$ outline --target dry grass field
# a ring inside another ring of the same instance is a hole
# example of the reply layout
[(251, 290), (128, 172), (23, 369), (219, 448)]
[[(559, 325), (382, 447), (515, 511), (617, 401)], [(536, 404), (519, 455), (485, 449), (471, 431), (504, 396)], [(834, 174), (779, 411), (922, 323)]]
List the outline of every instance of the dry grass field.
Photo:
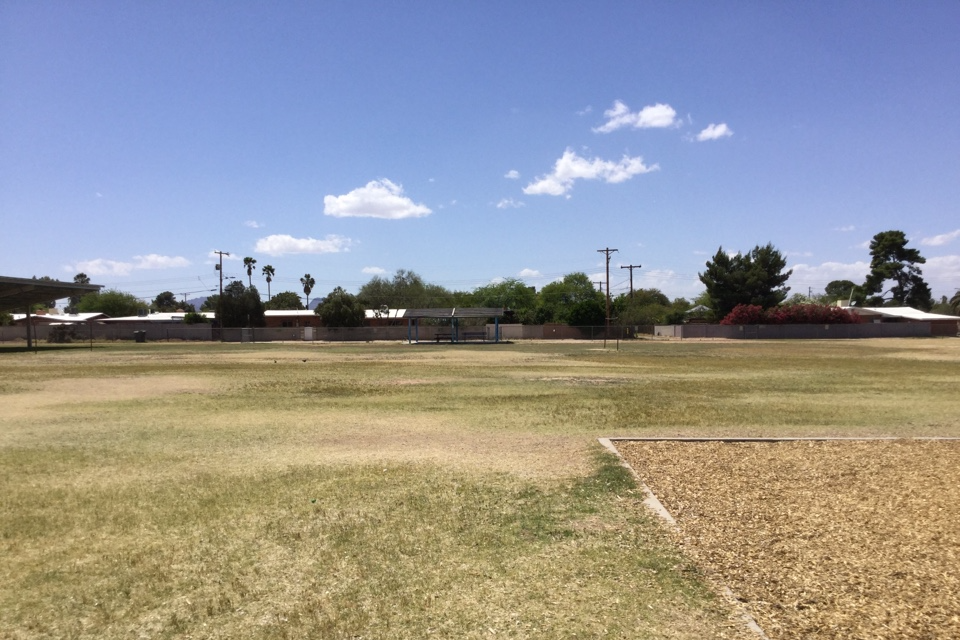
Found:
[(127, 344), (0, 354), (0, 637), (21, 638), (480, 638), (749, 638), (724, 598), (714, 595), (712, 570), (645, 511), (631, 477), (595, 442), (598, 436), (960, 435), (960, 340), (886, 340), (847, 342), (631, 342), (602, 349), (598, 343), (472, 345), (334, 344), (245, 345)]

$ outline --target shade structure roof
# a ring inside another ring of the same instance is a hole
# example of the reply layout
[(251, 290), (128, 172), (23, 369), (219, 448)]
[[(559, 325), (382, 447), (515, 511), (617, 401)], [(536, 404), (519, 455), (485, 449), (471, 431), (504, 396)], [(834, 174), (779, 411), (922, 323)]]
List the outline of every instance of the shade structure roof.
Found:
[(33, 304), (95, 292), (102, 288), (101, 285), (31, 279), (0, 276), (0, 312), (11, 311), (25, 311)]
[(436, 308), (434, 309), (407, 309), (403, 316), (406, 319), (435, 318), (480, 318), (501, 317), (505, 314), (503, 308)]

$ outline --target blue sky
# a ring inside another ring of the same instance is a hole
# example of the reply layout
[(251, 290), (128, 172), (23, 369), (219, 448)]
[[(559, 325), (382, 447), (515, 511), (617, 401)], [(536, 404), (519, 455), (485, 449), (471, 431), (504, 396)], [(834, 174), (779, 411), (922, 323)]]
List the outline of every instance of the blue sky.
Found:
[(900, 228), (927, 259), (923, 274), (938, 298), (960, 288), (960, 3), (954, 2), (362, 2), (59, 2), (8, 0), (0, 7), (0, 274), (22, 277), (47, 275), (67, 281), (82, 270), (94, 281), (150, 299), (165, 289), (194, 298), (217, 285), (214, 250), (229, 251), (224, 274), (247, 279), (240, 261), (246, 255), (258, 260), (254, 284), (266, 294), (260, 267), (275, 266), (274, 291), (300, 291), (299, 278), (308, 271), (317, 280), (314, 297), (340, 286), (354, 292), (376, 274), (388, 277), (402, 267), (453, 290), (469, 290), (503, 277), (518, 277), (538, 287), (575, 270), (604, 279), (604, 248), (612, 248), (610, 290), (626, 291), (632, 263), (635, 287), (657, 287), (672, 297), (692, 297), (704, 289), (696, 276), (720, 246), (732, 252), (771, 242), (789, 257), (792, 292), (819, 292), (832, 279), (862, 280), (868, 271), (870, 238), (879, 231)]

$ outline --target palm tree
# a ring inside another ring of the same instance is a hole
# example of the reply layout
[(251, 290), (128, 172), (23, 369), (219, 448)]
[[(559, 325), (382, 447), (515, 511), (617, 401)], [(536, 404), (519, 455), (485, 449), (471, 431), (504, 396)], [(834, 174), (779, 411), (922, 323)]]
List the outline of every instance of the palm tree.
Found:
[(270, 289), (270, 284), (272, 280), (275, 275), (275, 269), (271, 265), (267, 265), (262, 268), (262, 273), (266, 280), (268, 287), (268, 302), (271, 298)]
[(957, 289), (957, 291), (949, 301), (949, 303), (952, 307), (955, 313), (960, 313), (960, 289)]
[(245, 257), (243, 260), (244, 266), (246, 269), (248, 276), (248, 285), (252, 287), (252, 273), (257, 260), (251, 257)]
[(308, 272), (305, 276), (300, 279), (306, 298), (307, 303), (305, 308), (309, 309), (309, 295), (312, 289), (315, 284), (315, 280)]

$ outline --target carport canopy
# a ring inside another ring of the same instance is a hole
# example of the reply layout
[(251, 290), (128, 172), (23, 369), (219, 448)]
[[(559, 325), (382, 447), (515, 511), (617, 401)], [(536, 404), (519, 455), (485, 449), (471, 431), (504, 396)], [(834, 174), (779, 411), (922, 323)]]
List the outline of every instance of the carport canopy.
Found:
[(0, 312), (11, 312), (15, 311), (28, 312), (31, 306), (37, 303), (65, 298), (99, 291), (103, 285), (19, 278), (0, 276)]

